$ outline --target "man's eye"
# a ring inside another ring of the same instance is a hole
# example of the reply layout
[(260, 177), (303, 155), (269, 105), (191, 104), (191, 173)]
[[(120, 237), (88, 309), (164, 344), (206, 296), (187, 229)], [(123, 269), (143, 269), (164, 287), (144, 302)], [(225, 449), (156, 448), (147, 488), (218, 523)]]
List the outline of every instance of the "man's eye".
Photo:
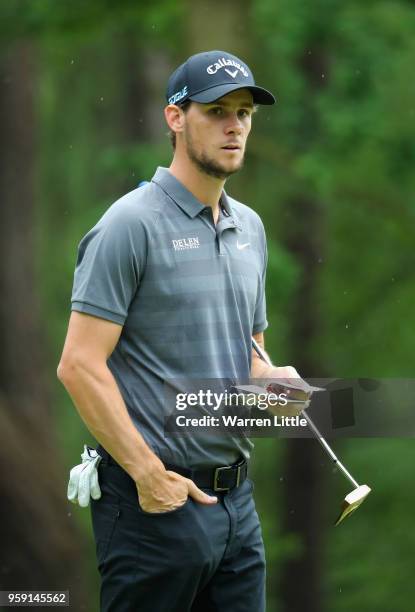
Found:
[(245, 109), (240, 109), (238, 112), (239, 117), (247, 117), (249, 116), (249, 112)]

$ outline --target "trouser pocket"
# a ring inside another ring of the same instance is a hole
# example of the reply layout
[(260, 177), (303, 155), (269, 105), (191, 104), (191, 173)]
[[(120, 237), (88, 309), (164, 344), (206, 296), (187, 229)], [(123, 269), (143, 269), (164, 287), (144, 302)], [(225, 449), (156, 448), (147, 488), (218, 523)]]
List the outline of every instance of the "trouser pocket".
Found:
[(112, 542), (117, 523), (120, 517), (120, 510), (119, 503), (106, 503), (99, 500), (91, 501), (91, 515), (95, 541), (96, 545), (96, 552), (98, 564), (98, 569), (100, 569), (106, 560), (110, 546)]

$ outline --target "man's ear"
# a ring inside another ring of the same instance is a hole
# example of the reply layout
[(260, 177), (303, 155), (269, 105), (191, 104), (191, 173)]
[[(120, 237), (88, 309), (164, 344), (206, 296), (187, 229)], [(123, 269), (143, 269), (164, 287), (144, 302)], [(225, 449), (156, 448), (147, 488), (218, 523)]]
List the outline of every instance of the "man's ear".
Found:
[(185, 112), (176, 105), (170, 104), (165, 107), (164, 112), (165, 117), (167, 124), (171, 131), (176, 132), (182, 132), (184, 127), (185, 119)]

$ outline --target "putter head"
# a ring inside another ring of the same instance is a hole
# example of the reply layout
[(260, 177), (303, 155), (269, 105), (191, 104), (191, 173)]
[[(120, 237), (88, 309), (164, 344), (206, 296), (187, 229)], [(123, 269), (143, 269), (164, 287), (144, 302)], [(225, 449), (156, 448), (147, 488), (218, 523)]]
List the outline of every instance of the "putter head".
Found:
[(366, 485), (361, 485), (356, 488), (350, 493), (346, 496), (342, 505), (341, 512), (335, 523), (337, 525), (348, 516), (358, 508), (363, 502), (372, 490)]

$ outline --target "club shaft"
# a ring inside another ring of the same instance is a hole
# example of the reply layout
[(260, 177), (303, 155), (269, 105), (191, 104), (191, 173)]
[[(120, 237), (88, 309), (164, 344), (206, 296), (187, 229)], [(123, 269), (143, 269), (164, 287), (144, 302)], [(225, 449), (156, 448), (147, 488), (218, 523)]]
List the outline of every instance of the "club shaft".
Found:
[[(340, 461), (330, 446), (320, 432), (304, 408), (301, 414), (306, 420), (311, 430), (323, 448), (330, 457), (336, 466), (341, 470), (344, 475), (356, 488), (359, 487), (357, 482)], [(269, 365), (272, 366), (272, 363), (267, 355), (255, 340), (256, 339), (252, 338), (252, 345), (260, 358)]]

